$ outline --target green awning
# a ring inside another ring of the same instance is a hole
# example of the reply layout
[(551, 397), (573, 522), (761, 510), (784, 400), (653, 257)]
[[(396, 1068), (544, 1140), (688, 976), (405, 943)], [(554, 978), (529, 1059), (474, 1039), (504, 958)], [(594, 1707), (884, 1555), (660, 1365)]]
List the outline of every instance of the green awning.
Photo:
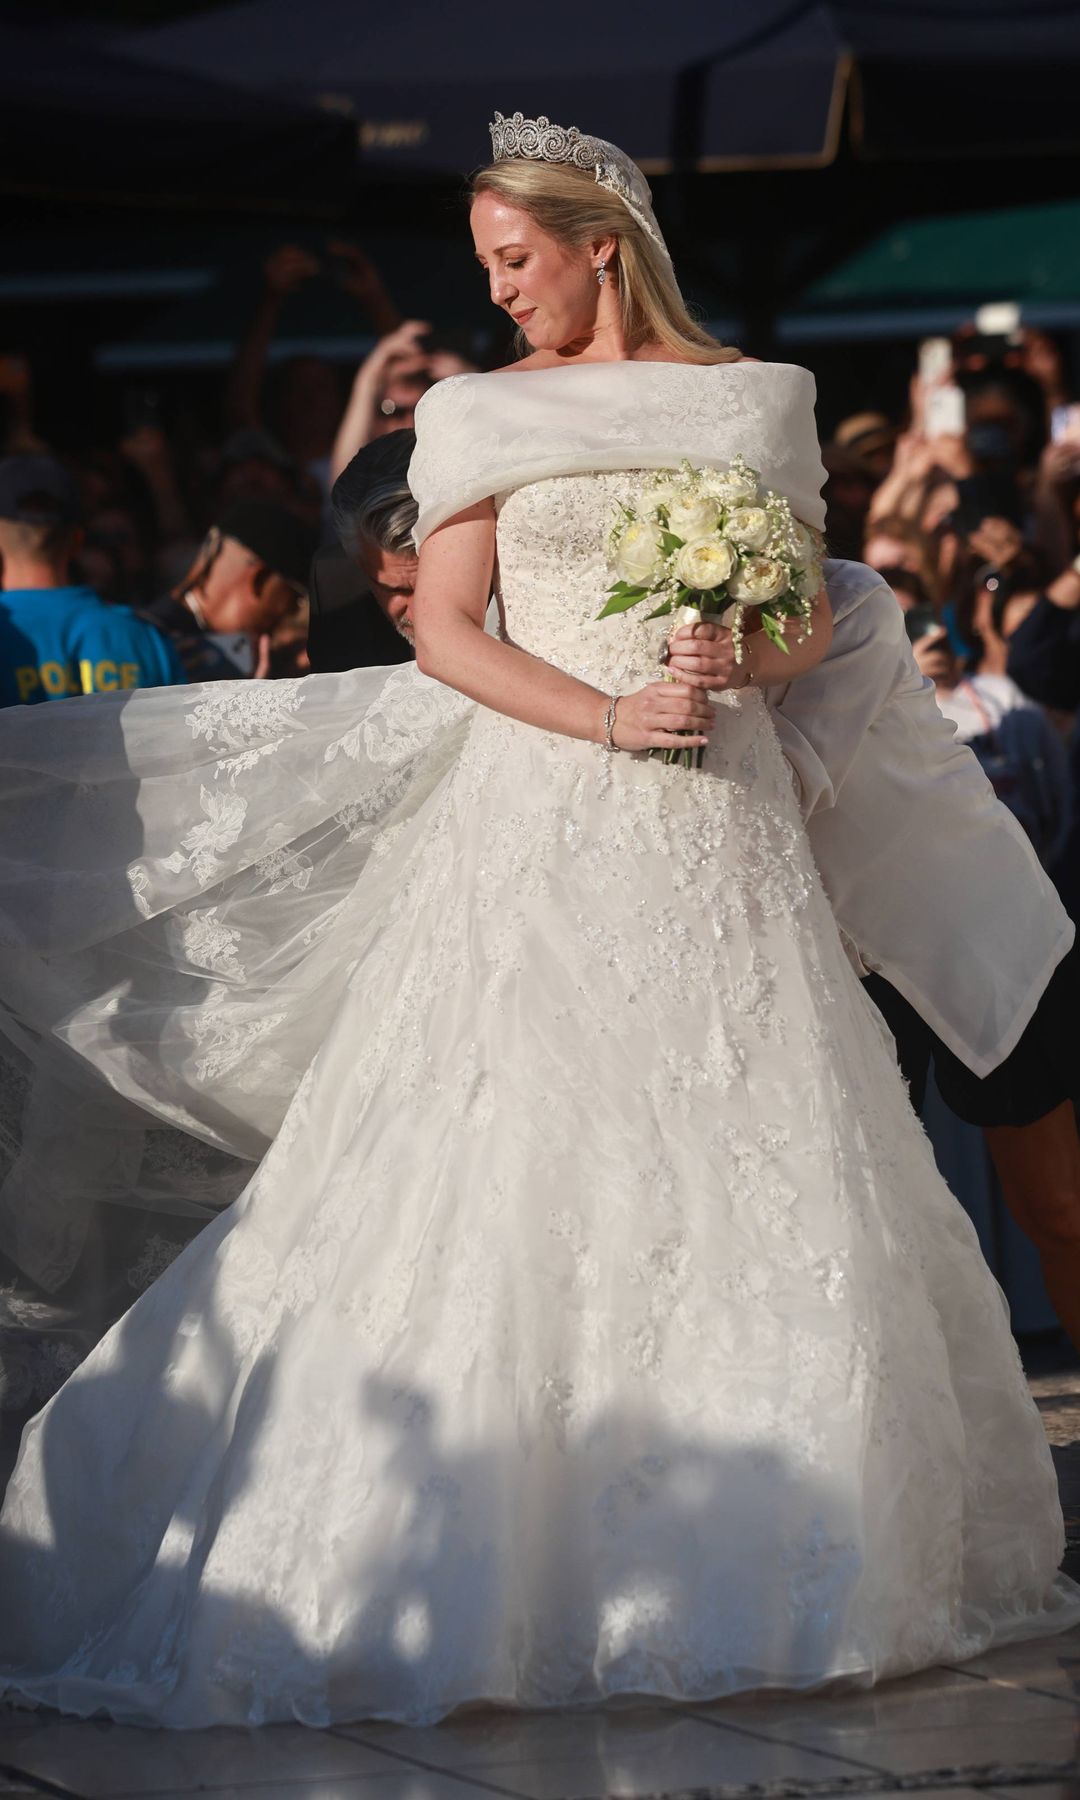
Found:
[(953, 329), (987, 301), (1015, 301), (1023, 319), (1030, 324), (1073, 326), (1080, 324), (1080, 202), (1075, 200), (898, 222), (808, 288), (779, 323), (783, 338), (891, 335)]

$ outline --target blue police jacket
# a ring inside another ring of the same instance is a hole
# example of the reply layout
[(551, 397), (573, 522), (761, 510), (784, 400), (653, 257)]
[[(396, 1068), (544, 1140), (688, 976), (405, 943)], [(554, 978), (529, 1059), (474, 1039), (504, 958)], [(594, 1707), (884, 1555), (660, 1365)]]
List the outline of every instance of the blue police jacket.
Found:
[(178, 684), (187, 680), (183, 665), (169, 640), (150, 624), (138, 618), (129, 608), (106, 603), (88, 586), (49, 589), (17, 589), (0, 592), (0, 706), (47, 701), (96, 692)]

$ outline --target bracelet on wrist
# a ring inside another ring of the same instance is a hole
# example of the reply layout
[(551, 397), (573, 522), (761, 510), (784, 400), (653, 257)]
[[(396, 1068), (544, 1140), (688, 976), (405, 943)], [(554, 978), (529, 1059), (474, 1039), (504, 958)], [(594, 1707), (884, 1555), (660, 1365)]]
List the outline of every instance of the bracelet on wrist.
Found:
[(613, 734), (615, 723), (616, 712), (619, 696), (614, 694), (610, 696), (604, 723), (605, 736), (603, 746), (608, 753), (618, 753), (622, 748), (614, 742)]

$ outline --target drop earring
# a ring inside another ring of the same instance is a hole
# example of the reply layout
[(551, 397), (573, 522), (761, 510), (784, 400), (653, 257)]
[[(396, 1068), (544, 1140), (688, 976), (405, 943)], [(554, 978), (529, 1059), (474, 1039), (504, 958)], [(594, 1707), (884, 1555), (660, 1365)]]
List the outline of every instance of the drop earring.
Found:
[(601, 261), (598, 266), (596, 272), (596, 278), (599, 285), (602, 286), (606, 279), (606, 261)]

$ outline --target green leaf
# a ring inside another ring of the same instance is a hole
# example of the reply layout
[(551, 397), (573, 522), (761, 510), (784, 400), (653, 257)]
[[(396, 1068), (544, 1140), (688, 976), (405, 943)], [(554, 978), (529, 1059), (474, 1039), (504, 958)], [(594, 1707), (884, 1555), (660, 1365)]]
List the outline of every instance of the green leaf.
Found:
[(669, 615), (673, 610), (675, 602), (669, 598), (647, 615), (647, 619), (652, 620), (660, 617)]
[(623, 593), (613, 592), (604, 607), (596, 616), (597, 620), (625, 612), (642, 601), (650, 590), (640, 589), (626, 589)]
[(665, 554), (671, 554), (684, 546), (685, 540), (675, 535), (669, 530), (661, 529), (661, 543)]
[(766, 636), (786, 654), (790, 654), (790, 648), (786, 641), (782, 627), (775, 616), (763, 607), (761, 613), (762, 626)]

